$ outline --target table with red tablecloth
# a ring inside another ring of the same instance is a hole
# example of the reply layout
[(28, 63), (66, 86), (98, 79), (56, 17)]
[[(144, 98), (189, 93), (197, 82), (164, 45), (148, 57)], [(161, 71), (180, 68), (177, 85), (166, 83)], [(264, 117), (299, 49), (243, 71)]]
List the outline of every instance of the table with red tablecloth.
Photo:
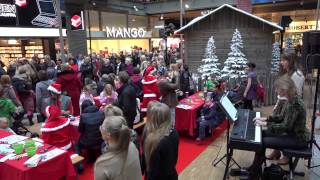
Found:
[[(24, 157), (19, 160), (8, 160), (3, 163), (0, 163), (0, 179), (3, 180), (57, 180), (64, 177), (67, 179), (76, 179), (76, 173), (70, 158), (70, 154), (67, 151), (45, 162), (40, 162), (37, 167), (25, 167), (24, 162), (28, 160), (28, 157)], [(40, 153), (41, 149), (46, 149), (49, 151), (55, 148), (46, 144), (42, 145), (44, 146), (38, 148), (37, 153)], [(6, 131), (0, 130), (0, 138), (3, 138), (12, 135)], [(2, 155), (0, 155), (0, 158), (5, 157)]]
[[(198, 93), (192, 95), (187, 98), (182, 99), (179, 103), (179, 104), (176, 108), (176, 112), (175, 116), (176, 116), (175, 126), (176, 130), (180, 131), (183, 130), (188, 130), (190, 136), (193, 136), (194, 130), (195, 128), (196, 130), (196, 125), (197, 111), (203, 106), (205, 101), (203, 97), (203, 93), (202, 92), (198, 92)], [(188, 106), (188, 108), (180, 108), (180, 106), (178, 106), (182, 104)]]

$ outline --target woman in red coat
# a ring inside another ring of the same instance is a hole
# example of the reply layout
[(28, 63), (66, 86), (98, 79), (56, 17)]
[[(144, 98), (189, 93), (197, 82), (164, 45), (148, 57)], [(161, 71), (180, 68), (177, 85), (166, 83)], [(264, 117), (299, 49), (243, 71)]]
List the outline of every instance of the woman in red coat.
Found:
[(71, 148), (72, 144), (70, 133), (70, 120), (67, 118), (61, 116), (61, 111), (57, 106), (51, 105), (46, 108), (46, 111), (48, 119), (46, 123), (45, 122), (40, 130), (42, 134), (41, 138), (43, 139), (44, 143), (52, 145), (65, 150), (69, 150)]
[(75, 72), (67, 65), (63, 65), (61, 69), (63, 71), (60, 73), (58, 73), (58, 76), (56, 82), (57, 84), (61, 84), (62, 89), (63, 93), (64, 91), (67, 92), (68, 96), (70, 96), (74, 110), (74, 116), (76, 116), (80, 115), (79, 102), (79, 98), (81, 93), (82, 85), (80, 80)]

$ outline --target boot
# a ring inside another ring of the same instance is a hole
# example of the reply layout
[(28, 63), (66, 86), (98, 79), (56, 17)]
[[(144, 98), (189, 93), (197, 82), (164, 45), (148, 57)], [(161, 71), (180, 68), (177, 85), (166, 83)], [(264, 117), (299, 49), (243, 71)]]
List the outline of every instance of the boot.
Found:
[(27, 117), (29, 121), (30, 126), (33, 126), (34, 124), (32, 120), (33, 119), (33, 115), (28, 115)]
[(269, 160), (279, 160), (281, 156), (281, 152), (278, 150), (273, 150), (273, 152), (269, 155), (266, 156), (266, 159)]

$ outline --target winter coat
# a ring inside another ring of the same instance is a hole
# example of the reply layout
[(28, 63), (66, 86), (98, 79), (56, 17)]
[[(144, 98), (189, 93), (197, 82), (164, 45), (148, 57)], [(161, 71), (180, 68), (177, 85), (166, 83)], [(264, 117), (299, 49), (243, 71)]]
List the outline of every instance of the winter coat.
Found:
[(12, 117), (12, 112), (13, 114), (16, 110), (16, 107), (15, 106), (12, 102), (12, 101), (6, 98), (2, 97), (0, 97), (0, 117), (6, 117), (9, 121), (9, 127), (12, 127), (13, 118)]
[(6, 72), (3, 67), (0, 66), (0, 78), (2, 75), (6, 75)]
[(16, 74), (12, 79), (12, 84), (18, 94), (21, 99), (23, 97), (21, 96), (26, 96), (30, 95), (30, 93), (32, 89), (32, 85), (28, 78), (26, 74)]
[(6, 98), (10, 99), (17, 107), (22, 105), (19, 99), (16, 94), (15, 90), (14, 90), (13, 86), (9, 85), (3, 85), (3, 97)]
[(132, 64), (128, 64), (130, 65), (127, 65), (127, 69), (126, 69), (129, 76), (132, 76), (133, 74), (133, 68), (134, 68)]
[(183, 92), (190, 92), (190, 76), (189, 72), (186, 71), (182, 71), (180, 75), (180, 90)]
[(92, 67), (90, 63), (83, 63), (80, 68), (81, 74), (82, 81), (83, 80), (86, 78), (94, 79), (93, 78), (93, 71)]
[(79, 98), (81, 93), (82, 86), (80, 81), (78, 77), (77, 78), (77, 74), (72, 71), (66, 71), (59, 73), (57, 78), (56, 83), (61, 84), (62, 88), (62, 91), (66, 91), (69, 97), (70, 95), (72, 103), (74, 110), (74, 115), (77, 116), (80, 114), (79, 102)]
[(176, 169), (176, 165), (178, 157), (179, 136), (176, 130), (172, 129), (169, 135), (163, 137), (160, 141), (158, 145), (153, 151), (150, 158), (150, 162), (148, 170), (146, 170), (145, 159), (144, 153), (142, 159), (142, 163), (143, 171), (145, 171), (146, 172), (145, 177), (146, 180), (178, 180), (178, 175)]
[(118, 95), (118, 100), (117, 105), (123, 112), (124, 116), (126, 119), (128, 127), (131, 129), (133, 128), (133, 124), (135, 117), (137, 113), (136, 110), (137, 107), (136, 94), (135, 90), (133, 86), (129, 84), (125, 84), (127, 85), (124, 85), (117, 90), (119, 97)]
[(101, 75), (106, 74), (114, 73), (114, 67), (110, 64), (108, 65), (103, 65), (100, 70), (100, 73)]
[(45, 109), (44, 104), (44, 99), (49, 97), (50, 95), (48, 90), (47, 90), (49, 86), (53, 83), (53, 80), (47, 80), (45, 81), (41, 81), (36, 84), (36, 104), (37, 112), (44, 112)]
[(158, 87), (161, 95), (161, 102), (162, 102), (169, 106), (170, 108), (174, 108), (178, 103), (177, 96), (175, 90), (178, 89), (178, 83), (170, 83), (168, 80), (164, 79), (158, 83)]
[(80, 133), (79, 143), (84, 146), (87, 147), (93, 147), (100, 148), (102, 142), (103, 142), (99, 128), (102, 124), (104, 120), (104, 113), (100, 111), (99, 110), (96, 106), (90, 106), (86, 108), (85, 108), (83, 112), (80, 116), (80, 121), (79, 125), (78, 130)]
[(123, 63), (119, 63), (121, 64), (117, 64), (116, 67), (116, 74), (117, 74), (122, 71), (126, 71), (127, 67), (127, 65)]

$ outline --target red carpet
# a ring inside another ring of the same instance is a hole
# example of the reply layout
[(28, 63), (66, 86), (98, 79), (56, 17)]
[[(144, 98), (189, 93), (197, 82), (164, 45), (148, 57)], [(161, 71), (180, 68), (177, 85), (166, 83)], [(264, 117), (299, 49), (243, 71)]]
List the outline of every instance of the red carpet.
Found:
[[(216, 129), (212, 137), (208, 138), (205, 139), (201, 144), (197, 144), (194, 138), (189, 137), (185, 135), (180, 134), (180, 139), (178, 161), (176, 168), (178, 173), (182, 172), (185, 168), (203, 152), (211, 143), (223, 133), (227, 126), (226, 120), (225, 123), (222, 124), (218, 127)], [(93, 174), (93, 165), (84, 164), (84, 171), (79, 177), (80, 180), (92, 180), (94, 179)]]

